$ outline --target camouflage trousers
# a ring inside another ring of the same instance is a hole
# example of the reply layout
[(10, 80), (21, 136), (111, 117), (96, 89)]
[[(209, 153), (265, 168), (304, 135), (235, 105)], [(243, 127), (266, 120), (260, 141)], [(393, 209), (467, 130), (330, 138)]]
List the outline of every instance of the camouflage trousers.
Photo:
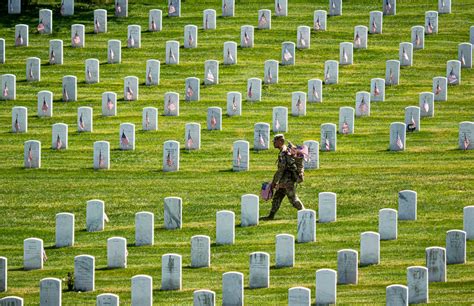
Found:
[(273, 217), (279, 209), (282, 201), (283, 200), (285, 196), (287, 196), (289, 201), (292, 205), (294, 207), (298, 210), (304, 209), (303, 203), (301, 201), (296, 194), (295, 189), (295, 184), (287, 184), (286, 186), (278, 188), (274, 194), (273, 197), (272, 201), (272, 205), (270, 213), (270, 216)]

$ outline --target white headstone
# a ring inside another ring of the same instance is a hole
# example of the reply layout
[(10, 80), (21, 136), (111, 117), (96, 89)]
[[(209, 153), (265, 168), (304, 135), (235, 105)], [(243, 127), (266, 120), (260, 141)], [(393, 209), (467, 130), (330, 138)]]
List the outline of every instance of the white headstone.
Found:
[(84, 48), (85, 46), (85, 26), (81, 24), (73, 24), (71, 27), (71, 46), (74, 48)]
[(279, 75), (279, 65), (278, 61), (274, 60), (266, 60), (264, 66), (264, 83), (267, 84), (274, 84), (278, 83)]
[(120, 123), (119, 137), (120, 141), (119, 142), (119, 148), (122, 150), (135, 150), (135, 125), (131, 123), (122, 123), (121, 125)]
[(446, 258), (447, 264), (462, 264), (466, 263), (466, 232), (459, 230), (448, 230), (446, 236)]
[(412, 132), (421, 130), (420, 129), (420, 108), (417, 106), (410, 106), (405, 108), (405, 123), (407, 128), (407, 132)]
[(25, 24), (18, 24), (16, 25), (15, 26), (15, 45), (16, 47), (23, 46), (27, 47), (29, 44), (29, 26)]
[(463, 208), (463, 229), (466, 233), (466, 236), (467, 240), (474, 240), (474, 206), (467, 206)]
[(99, 60), (97, 59), (87, 59), (85, 63), (85, 79), (87, 84), (99, 83), (100, 79), (100, 75)]
[(254, 46), (254, 27), (250, 25), (243, 25), (245, 26), (241, 26), (241, 35), (240, 44), (241, 48), (253, 48)]
[(28, 111), (26, 107), (16, 106), (12, 108), (12, 132), (15, 133), (26, 133), (28, 130)]
[(90, 107), (79, 107), (78, 109), (77, 118), (77, 122), (78, 132), (92, 132), (93, 130), (93, 114), (92, 116), (93, 109)]
[[(389, 86), (398, 85), (400, 80), (400, 61), (396, 60), (389, 60), (387, 61), (386, 62), (385, 83), (385, 84)], [(400, 56), (403, 57), (403, 50)]]
[(322, 87), (322, 81), (319, 79), (312, 79), (308, 80), (308, 92), (307, 94), (308, 98), (308, 102), (323, 102)]
[(198, 30), (197, 26), (193, 25), (186, 25), (184, 28), (184, 48), (197, 48), (198, 44)]
[(314, 12), (313, 25), (313, 29), (316, 31), (326, 31), (327, 16), (327, 12), (323, 10), (317, 10), (315, 11)]
[(128, 76), (124, 78), (124, 100), (127, 101), (134, 101), (138, 100), (139, 94), (139, 90), (138, 81), (139, 83), (138, 77), (132, 76)]
[(242, 114), (242, 96), (240, 92), (228, 92), (227, 95), (227, 115), (230, 116), (241, 116)]
[(99, 33), (107, 33), (107, 25), (108, 21), (107, 16), (107, 11), (104, 9), (97, 9), (95, 10), (94, 11), (94, 33), (98, 34)]
[(193, 294), (193, 306), (212, 306), (216, 305), (215, 298), (215, 292), (210, 290), (195, 290)]
[(337, 142), (336, 125), (332, 123), (326, 123), (321, 125), (321, 133), (320, 150), (328, 152), (329, 151), (336, 151), (337, 147)]
[(167, 41), (166, 44), (165, 63), (168, 65), (178, 65), (179, 63), (179, 42), (177, 41)]
[(283, 42), (282, 44), (281, 61), (281, 65), (285, 66), (288, 65), (295, 65), (295, 43), (291, 42)]
[(153, 306), (153, 280), (151, 276), (145, 275), (136, 275), (131, 278), (131, 306)]
[(182, 199), (178, 197), (166, 197), (164, 200), (164, 229), (182, 229)]
[(49, 63), (50, 65), (59, 64), (63, 64), (63, 41), (58, 39), (53, 39), (55, 40), (50, 40), (49, 55)]
[(158, 109), (154, 107), (146, 107), (143, 109), (142, 116), (142, 129), (145, 131), (154, 131), (158, 130)]
[(65, 102), (73, 102), (77, 101), (77, 76), (67, 75), (63, 77), (62, 82), (62, 101)]
[(179, 116), (179, 94), (175, 92), (166, 92), (164, 96), (164, 115), (167, 116)]
[(306, 93), (299, 91), (292, 93), (292, 116), (305, 116), (306, 114)]
[(57, 248), (61, 247), (74, 246), (74, 241), (75, 233), (74, 235), (75, 219), (74, 214), (68, 213), (57, 213), (56, 216), (56, 232), (55, 245)]
[(293, 235), (287, 234), (280, 234), (276, 236), (276, 242), (275, 246), (276, 250), (275, 255), (275, 265), (277, 268), (286, 267), (293, 267), (295, 262), (295, 239)]
[(117, 114), (117, 94), (113, 92), (104, 92), (102, 95), (102, 115), (105, 116), (116, 116)]
[(415, 191), (407, 190), (403, 190), (398, 193), (398, 220), (417, 220), (417, 194)]
[(198, 123), (187, 123), (185, 126), (185, 149), (190, 150), (199, 150), (201, 147), (201, 125)]
[(105, 213), (105, 206), (104, 201), (98, 200), (87, 200), (86, 219), (86, 230), (89, 232), (103, 231), (105, 226), (105, 222), (107, 217)]
[(340, 42), (339, 63), (341, 65), (352, 65), (353, 63), (353, 43), (349, 42), (342, 42), (341, 44)]
[(110, 169), (110, 146), (109, 142), (105, 141), (97, 141), (95, 142), (94, 143), (94, 152), (93, 159), (94, 157), (93, 165), (94, 169), (98, 170), (99, 169), (106, 169), (106, 170)]
[(268, 288), (270, 285), (270, 254), (263, 252), (254, 252), (250, 254), (249, 273), (249, 286), (251, 289), (260, 288)]
[(267, 9), (260, 9), (258, 12), (258, 29), (271, 29), (271, 11)]
[(304, 209), (297, 212), (297, 242), (301, 243), (310, 242), (316, 242), (316, 211), (309, 209)]
[(335, 222), (337, 217), (337, 197), (336, 193), (330, 192), (320, 192), (318, 196), (318, 203), (319, 221), (320, 223)]
[(79, 255), (74, 258), (74, 290), (84, 292), (91, 291), (95, 291), (95, 257), (88, 255)]
[(179, 142), (171, 140), (164, 142), (163, 147), (163, 171), (166, 172), (172, 172), (179, 171), (179, 158), (180, 148)]
[(355, 112), (354, 108), (350, 107), (341, 107), (339, 113), (339, 133), (344, 134), (342, 135), (350, 134), (354, 134), (354, 118)]
[(329, 16), (338, 16), (342, 15), (342, 0), (329, 0)]
[(447, 90), (447, 86), (448, 82), (447, 78), (443, 77), (437, 77), (433, 78), (433, 90), (432, 90), (434, 94), (434, 101), (447, 101), (447, 94), (448, 96)]
[(374, 78), (372, 79), (371, 80), (371, 102), (376, 102), (385, 101), (385, 80), (380, 78)]
[(464, 68), (472, 68), (472, 51), (473, 49), (472, 44), (468, 43), (462, 43), (458, 45), (458, 59), (461, 63), (461, 67)]
[(423, 117), (434, 117), (434, 94), (430, 92), (423, 92), (419, 94), (419, 98), (420, 116)]
[(108, 61), (106, 61), (110, 64), (117, 64), (121, 63), (121, 41), (119, 40), (109, 40), (108, 42), (108, 46), (107, 55)]
[(182, 256), (177, 254), (164, 254), (162, 257), (162, 281), (161, 290), (182, 290)]
[(8, 288), (8, 259), (5, 257), (1, 257), (0, 255), (0, 292), (6, 292)]
[(62, 306), (62, 280), (55, 278), (45, 278), (40, 281), (40, 306)]
[(239, 272), (227, 272), (223, 273), (222, 280), (222, 305), (227, 305), (244, 306), (244, 275)]
[(328, 85), (329, 84), (337, 84), (338, 82), (338, 62), (334, 60), (327, 60), (326, 62), (325, 60), (324, 73), (324, 84)]
[(375, 232), (368, 231), (361, 233), (360, 238), (360, 265), (363, 266), (375, 264), (380, 264), (380, 234)]
[(234, 244), (235, 236), (235, 213), (231, 211), (224, 210), (216, 212), (216, 244), (221, 245), (229, 245)]
[[(224, 65), (232, 65), (237, 64), (237, 43), (230, 41), (228, 41), (224, 43), (223, 54), (223, 61)], [(227, 0), (222, 0), (225, 1)]]
[(153, 9), (149, 11), (149, 17), (148, 30), (151, 32), (155, 32), (162, 31), (162, 11), (159, 9)]
[(337, 300), (337, 276), (338, 272), (334, 270), (330, 269), (320, 269), (316, 271), (316, 305), (323, 305), (336, 304)]
[(139, 212), (135, 214), (135, 245), (137, 246), (154, 245), (154, 214), (150, 212), (146, 212), (142, 211), (144, 212)]
[(21, 14), (21, 0), (8, 0), (8, 14)]
[(360, 26), (355, 26), (354, 31), (354, 39), (353, 43), (354, 49), (367, 49), (368, 41), (368, 29), (366, 26), (358, 25)]
[(461, 62), (457, 60), (451, 60), (447, 62), (446, 73), (446, 75), (448, 82), (449, 85), (460, 85), (461, 83)]
[(429, 289), (428, 280), (428, 270), (426, 267), (418, 266), (412, 266), (407, 268), (407, 284), (409, 296), (408, 297), (408, 304), (428, 303), (429, 298), (428, 287)]
[(30, 270), (43, 269), (43, 264), (46, 259), (44, 250), (43, 241), (42, 239), (34, 238), (29, 238), (24, 240), (23, 261), (24, 270)]
[(398, 231), (397, 228), (397, 211), (393, 209), (386, 208), (379, 210), (379, 223), (378, 227), (381, 240), (396, 240)]
[(58, 124), (53, 124), (52, 129), (52, 144), (51, 148), (55, 150), (60, 150), (69, 148), (68, 147), (68, 128), (67, 124), (61, 123), (56, 123)]
[(70, 16), (74, 15), (74, 0), (61, 0), (60, 12), (62, 16)]
[(272, 124), (272, 129), (274, 133), (288, 132), (288, 109), (285, 107), (278, 106), (280, 107), (274, 107), (273, 109)]
[(303, 287), (293, 287), (288, 289), (288, 305), (291, 306), (310, 306), (311, 304), (311, 290), (307, 288)]
[(356, 105), (355, 107), (356, 117), (369, 116), (370, 116), (370, 93), (365, 91), (361, 91), (356, 93)]
[(396, 1), (398, 0), (383, 0), (383, 11), (384, 15), (396, 15)]
[(151, 85), (159, 85), (160, 81), (160, 61), (158, 60), (147, 60), (146, 67), (146, 85), (150, 86)]
[(212, 131), (213, 130), (218, 130), (218, 131), (222, 130), (222, 109), (219, 107), (209, 107), (207, 111), (207, 129)]
[(308, 26), (298, 26), (297, 31), (297, 48), (300, 49), (309, 49), (310, 47), (310, 40), (311, 28)]
[(246, 100), (252, 102), (257, 101), (261, 101), (262, 91), (262, 80), (258, 78), (249, 78), (247, 82), (247, 89)]
[(288, 14), (288, 0), (275, 0), (275, 15), (278, 16), (287, 16)]
[(429, 11), (425, 12), (425, 34), (431, 35), (429, 34), (434, 34), (438, 33), (438, 12), (434, 11)]
[(222, 0), (222, 16), (225, 17), (234, 17), (235, 4), (235, 0)]
[(252, 194), (246, 194), (241, 197), (241, 225), (242, 227), (258, 225), (259, 221), (259, 196)]
[(32, 140), (28, 140), (30, 141), (25, 141), (24, 146), (24, 167), (27, 168), (41, 168), (41, 143), (40, 141)]
[(259, 122), (254, 125), (254, 150), (268, 150), (270, 147), (270, 124), (266, 123)]
[(403, 285), (391, 285), (386, 287), (386, 305), (389, 306), (408, 306), (408, 287)]
[(1, 85), (2, 95), (0, 96), (0, 100), (16, 100), (16, 76), (12, 74), (4, 74), (2, 75), (1, 76)]
[(107, 293), (103, 293), (105, 294), (101, 294), (96, 297), (96, 306), (119, 306), (120, 302), (119, 297), (118, 295)]
[(181, 0), (168, 0), (168, 17), (181, 17)]
[(200, 99), (200, 81), (198, 78), (192, 77), (187, 77), (185, 81), (185, 101), (199, 101)]
[(120, 237), (114, 237), (107, 239), (107, 266), (109, 269), (114, 268), (127, 268), (127, 258), (128, 254), (127, 247), (127, 239)]
[(390, 124), (390, 143), (389, 147), (390, 151), (404, 151), (406, 148), (406, 124), (401, 122), (394, 122)]
[(428, 268), (428, 272), (429, 282), (447, 282), (446, 267), (446, 249), (439, 247), (430, 247), (426, 249), (426, 267)]
[(115, 17), (128, 17), (128, 0), (115, 0)]
[(415, 50), (422, 49), (424, 49), (425, 35), (424, 27), (422, 26), (413, 26), (411, 29), (411, 42)]
[(383, 13), (379, 11), (372, 11), (370, 12), (370, 16), (369, 33), (372, 34), (382, 34), (383, 26)]
[(206, 30), (215, 30), (216, 28), (216, 11), (213, 9), (207, 9), (203, 11), (203, 29)]
[(191, 238), (191, 267), (195, 268), (204, 267), (210, 267), (211, 256), (210, 241), (210, 237), (202, 235), (196, 235)]
[(219, 62), (215, 60), (206, 60), (204, 66), (204, 84), (207, 85), (214, 85), (219, 83)]
[(37, 111), (38, 117), (52, 117), (53, 113), (53, 93), (50, 91), (39, 91), (37, 95)]
[[(23, 306), (24, 301), (23, 298), (14, 296), (6, 296), (8, 297), (1, 298), (0, 301), (0, 305), (3, 306)], [(14, 0), (10, 0), (12, 1)]]
[(2, 38), (0, 38), (0, 64), (4, 64), (5, 62), (5, 40)]
[(315, 169), (319, 169), (319, 143), (313, 140), (309, 140), (304, 142), (304, 143), (308, 148), (308, 156), (306, 160), (304, 160), (304, 169), (307, 170)]
[(40, 58), (34, 57), (29, 57), (31, 58), (27, 58), (26, 69), (26, 80), (29, 81), (40, 81), (41, 79), (41, 62)]
[(344, 249), (337, 252), (337, 284), (358, 284), (358, 255), (357, 251), (349, 249)]

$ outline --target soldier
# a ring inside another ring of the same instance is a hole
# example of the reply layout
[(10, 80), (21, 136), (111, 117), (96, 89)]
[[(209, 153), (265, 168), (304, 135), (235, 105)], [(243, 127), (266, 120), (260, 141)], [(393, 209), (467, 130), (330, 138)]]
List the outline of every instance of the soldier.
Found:
[(269, 215), (261, 219), (264, 220), (272, 220), (279, 208), (284, 197), (287, 196), (291, 204), (298, 210), (304, 209), (304, 206), (296, 194), (296, 183), (298, 179), (297, 167), (295, 159), (290, 153), (285, 143), (284, 135), (278, 134), (273, 138), (274, 147), (280, 150), (278, 157), (278, 168), (273, 178), (271, 185), (272, 190), (274, 190), (274, 193), (272, 201), (272, 206)]

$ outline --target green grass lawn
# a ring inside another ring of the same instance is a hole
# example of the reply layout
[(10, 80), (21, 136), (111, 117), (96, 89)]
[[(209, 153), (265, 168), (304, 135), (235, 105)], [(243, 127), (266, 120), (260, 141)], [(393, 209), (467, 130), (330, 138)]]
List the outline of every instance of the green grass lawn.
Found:
[[(8, 16), (2, 6), (0, 22), (0, 37), (5, 38), (7, 62), (0, 66), (0, 74), (11, 73), (17, 75), (17, 101), (0, 101), (0, 255), (9, 258), (9, 290), (0, 296), (15, 295), (24, 297), (27, 305), (39, 304), (39, 281), (46, 277), (64, 278), (73, 269), (75, 256), (87, 253), (96, 257), (96, 292), (63, 292), (63, 305), (94, 304), (96, 295), (107, 292), (118, 294), (123, 304), (130, 304), (131, 277), (138, 274), (153, 276), (154, 304), (191, 304), (194, 290), (207, 288), (215, 291), (218, 305), (222, 299), (222, 273), (230, 271), (244, 272), (245, 302), (250, 305), (286, 305), (288, 288), (302, 285), (311, 289), (314, 303), (316, 269), (324, 268), (337, 269), (337, 251), (346, 247), (359, 251), (360, 234), (365, 231), (378, 231), (378, 209), (397, 208), (398, 191), (409, 189), (418, 191), (418, 221), (399, 221), (398, 240), (381, 242), (381, 265), (359, 268), (359, 285), (338, 285), (338, 303), (343, 304), (385, 304), (385, 287), (392, 284), (406, 284), (406, 268), (413, 265), (425, 265), (425, 247), (445, 245), (446, 230), (463, 228), (463, 207), (474, 204), (474, 152), (458, 151), (458, 128), (461, 121), (474, 121), (474, 73), (472, 69), (462, 69), (462, 86), (449, 86), (447, 102), (435, 102), (435, 118), (422, 118), (420, 132), (407, 135), (406, 152), (388, 152), (390, 122), (404, 121), (404, 107), (418, 104), (419, 92), (431, 91), (432, 77), (446, 75), (446, 61), (457, 58), (457, 44), (469, 41), (469, 27), (473, 25), (474, 3), (470, 0), (453, 0), (452, 14), (439, 16), (439, 34), (426, 37), (424, 50), (414, 52), (412, 67), (401, 67), (401, 85), (386, 88), (386, 102), (371, 103), (371, 117), (355, 119), (355, 135), (338, 136), (337, 152), (320, 154), (320, 170), (306, 171), (306, 179), (297, 192), (307, 208), (317, 210), (318, 192), (326, 191), (337, 192), (338, 222), (317, 225), (317, 243), (296, 244), (296, 263), (294, 268), (274, 269), (275, 235), (285, 233), (296, 235), (296, 211), (285, 199), (275, 221), (260, 223), (257, 227), (240, 228), (240, 196), (249, 193), (258, 194), (261, 182), (270, 180), (276, 168), (277, 150), (250, 153), (250, 172), (232, 173), (232, 142), (244, 139), (253, 144), (253, 124), (272, 121), (272, 107), (285, 106), (291, 109), (291, 92), (307, 90), (307, 81), (312, 78), (324, 78), (324, 61), (339, 59), (339, 42), (353, 41), (354, 25), (369, 25), (369, 12), (382, 9), (382, 1), (360, 0), (344, 1), (342, 17), (328, 17), (328, 31), (311, 33), (311, 49), (296, 52), (296, 66), (280, 66), (279, 84), (263, 86), (262, 101), (256, 103), (242, 102), (242, 117), (225, 117), (227, 91), (240, 91), (245, 98), (247, 79), (253, 77), (263, 78), (263, 62), (268, 59), (280, 60), (282, 41), (296, 41), (296, 28), (300, 25), (313, 26), (313, 10), (328, 9), (328, 0), (290, 1), (288, 17), (272, 17), (272, 30), (255, 30), (255, 48), (238, 50), (238, 65), (220, 67), (219, 86), (201, 86), (201, 101), (181, 104), (179, 117), (162, 117), (164, 93), (175, 90), (184, 99), (184, 80), (188, 77), (204, 78), (204, 61), (208, 59), (223, 61), (223, 42), (240, 40), (240, 25), (258, 25), (257, 9), (274, 9), (273, 1), (237, 1), (235, 18), (221, 18), (220, 1), (184, 1), (181, 18), (163, 18), (163, 32), (147, 33), (149, 9), (160, 8), (166, 17), (166, 1), (130, 1), (129, 18), (113, 18), (113, 4), (98, 6), (76, 4), (74, 17), (60, 17), (58, 6), (49, 1), (27, 9), (19, 16)], [(385, 77), (385, 60), (398, 59), (398, 43), (410, 41), (410, 27), (424, 24), (424, 11), (437, 10), (437, 1), (417, 0), (398, 0), (397, 15), (384, 17), (383, 35), (369, 35), (368, 50), (354, 50), (354, 65), (339, 68), (339, 84), (323, 87), (324, 103), (307, 104), (307, 117), (289, 117), (289, 131), (285, 136), (297, 144), (310, 139), (320, 141), (320, 125), (328, 122), (337, 124), (339, 107), (355, 105), (356, 91), (369, 91), (371, 78)], [(429, 295), (431, 304), (474, 304), (474, 241), (467, 241), (467, 265), (448, 265), (447, 283), (431, 283)], [(190, 269), (190, 240), (193, 235), (209, 235), (215, 242), (215, 213), (223, 209), (236, 212), (236, 245), (211, 247), (211, 268)], [(162, 173), (163, 141), (178, 140), (184, 148), (184, 127), (187, 122), (201, 122), (202, 150), (192, 152), (181, 151), (179, 173)], [(183, 290), (178, 292), (161, 291), (161, 255), (175, 252), (183, 256)], [(271, 258), (270, 289), (248, 289), (249, 254), (256, 251), (268, 252)], [(180, 49), (180, 66), (164, 65), (165, 41), (178, 40), (183, 45), (183, 29), (188, 23), (199, 26), (198, 49)], [(120, 39), (125, 46), (129, 23), (142, 26), (142, 49), (122, 49), (122, 65), (107, 65), (107, 40)], [(23, 272), (23, 240), (30, 237), (43, 238), (48, 258), (43, 270)], [(134, 213), (148, 211), (155, 213), (155, 245), (151, 247), (134, 247)], [(55, 249), (55, 215), (60, 212), (75, 213), (76, 237), (74, 248)], [(106, 240), (114, 236), (126, 237), (129, 246), (128, 268), (107, 270)], [(86, 200), (103, 199), (110, 221), (103, 232), (89, 233), (85, 231)], [(175, 195), (183, 199), (183, 230), (163, 230), (163, 198)], [(23, 142), (32, 139), (42, 142), (42, 169), (23, 169)], [(93, 171), (93, 143), (100, 139), (111, 143), (111, 170)], [(69, 150), (57, 152), (51, 149), (51, 126), (55, 123), (69, 124)], [(136, 124), (136, 151), (119, 151), (119, 124), (129, 122)], [(36, 94), (42, 89), (54, 92), (54, 117), (37, 118)], [(26, 106), (29, 113), (27, 134), (11, 134), (11, 110), (13, 106)], [(78, 102), (60, 103), (62, 76), (69, 74), (78, 76)], [(91, 106), (94, 111), (94, 133), (78, 133), (76, 126), (77, 110), (81, 106)], [(54, 35), (37, 35), (38, 11), (41, 7), (54, 9)], [(141, 132), (142, 108), (156, 106), (160, 111), (158, 132)], [(146, 59), (161, 60), (161, 81), (159, 86), (144, 87)], [(140, 98), (134, 102), (123, 102), (123, 78), (130, 75), (140, 78)], [(101, 96), (104, 91), (116, 91), (119, 99), (117, 117), (102, 117)], [(51, 67), (48, 63), (49, 39), (64, 39), (64, 65)], [(42, 80), (35, 83), (25, 82), (26, 59), (32, 55), (42, 59)], [(223, 107), (223, 131), (207, 131), (205, 127), (207, 107)], [(87, 58), (100, 59), (100, 84), (85, 85), (84, 63)], [(103, 7), (109, 11), (108, 34), (93, 35), (93, 11)], [(86, 24), (86, 49), (70, 48), (70, 26), (76, 23)], [(14, 26), (20, 22), (30, 25), (30, 47), (14, 48)], [(202, 31), (202, 11), (208, 8), (217, 10), (217, 31)], [(260, 201), (260, 215), (268, 214), (271, 203)]]

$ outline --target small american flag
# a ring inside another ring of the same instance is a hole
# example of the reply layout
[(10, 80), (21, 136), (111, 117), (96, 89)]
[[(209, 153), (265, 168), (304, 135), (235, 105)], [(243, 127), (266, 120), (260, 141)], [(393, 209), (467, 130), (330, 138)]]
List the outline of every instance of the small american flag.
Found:
[(168, 167), (172, 167), (173, 165), (173, 160), (171, 154), (171, 153), (172, 152), (168, 151), (166, 162), (166, 163)]
[(451, 70), (448, 77), (448, 80), (450, 84), (453, 84), (457, 82), (457, 77), (455, 73), (454, 72), (454, 68), (451, 68)]
[(109, 95), (107, 95), (107, 108), (108, 110), (112, 110), (114, 106), (114, 104)]
[(28, 167), (32, 168), (30, 167), (32, 167), (33, 159), (33, 154), (32, 149), (30, 144), (28, 151), (27, 159)]
[(325, 137), (325, 149), (326, 151), (330, 151), (330, 141), (326, 132)]
[(64, 1), (61, 2), (60, 11), (61, 15), (64, 15), (65, 14), (65, 10)]
[(187, 148), (189, 149), (193, 148), (194, 143), (190, 133), (190, 130), (188, 130), (188, 134), (187, 138), (186, 143)]
[(42, 110), (44, 114), (45, 113), (49, 110), (49, 108), (45, 100), (45, 98), (43, 98)]
[(150, 122), (148, 112), (146, 112), (145, 115), (145, 126), (148, 130), (148, 128), (150, 124)]
[(34, 77), (32, 69), (32, 65), (30, 63), (29, 70), (29, 74), (28, 72), (29, 78), (30, 80), (34, 79)]
[(22, 37), (21, 33), (19, 33), (17, 38), (16, 41), (16, 45), (19, 46), (23, 45), (24, 43), (23, 37)]
[(252, 98), (252, 94), (253, 96), (252, 91), (252, 82), (249, 87), (248, 92), (247, 94), (249, 98)]
[(126, 90), (126, 98), (128, 101), (132, 100), (134, 95), (133, 91), (130, 86), (130, 83), (128, 83)]
[(277, 1), (277, 11), (280, 12), (282, 11), (282, 7), (279, 1)]
[(232, 101), (232, 111), (235, 112), (237, 111), (238, 107), (236, 101), (235, 96), (234, 94)]
[(51, 64), (55, 64), (55, 54), (54, 50), (51, 50), (50, 57), (50, 62)]
[(169, 114), (174, 111), (176, 110), (176, 105), (171, 101), (171, 97), (169, 95), (167, 106), (168, 114)]
[(194, 93), (192, 88), (191, 85), (188, 85), (186, 92), (186, 96), (189, 98), (193, 96)]
[(240, 149), (238, 148), (237, 152), (236, 163), (238, 168), (240, 168), (242, 157), (240, 153)]
[(152, 31), (157, 31), (157, 26), (155, 21), (153, 17), (151, 23), (150, 27)]
[(98, 18), (95, 18), (94, 25), (95, 32), (98, 33), (100, 30), (100, 23)]
[(224, 2), (222, 10), (223, 10), (223, 14), (226, 14), (227, 8), (227, 4), (228, 3)]
[(433, 26), (430, 19), (429, 21), (428, 19), (427, 32), (430, 34), (434, 33), (433, 32)]
[(354, 44), (357, 46), (360, 46), (361, 44), (361, 39), (359, 34), (357, 30), (354, 40)]
[(301, 96), (298, 96), (298, 99), (296, 103), (296, 107), (298, 111), (298, 113), (302, 111), (303, 111), (303, 104), (301, 100)]
[(391, 10), (392, 7), (389, 0), (386, 0), (386, 13), (389, 14)]
[(14, 125), (15, 129), (15, 131), (16, 133), (20, 132), (21, 129), (20, 124), (18, 119), (18, 115), (17, 113)]
[(376, 81), (374, 84), (374, 96), (378, 96), (380, 95), (380, 91), (378, 87)]
[(70, 101), (69, 100), (68, 91), (66, 90), (66, 86), (64, 86), (63, 89), (63, 100), (66, 102)]
[(390, 67), (389, 78), (389, 85), (392, 85), (394, 82), (394, 78), (392, 69)]
[(104, 217), (104, 221), (108, 223), (110, 221), (109, 218), (105, 212), (104, 211), (103, 219)]
[(442, 0), (442, 3), (441, 4), (443, 8), (444, 8), (446, 4), (445, 5), (445, 0)]
[(332, 10), (333, 9), (337, 8), (336, 7), (334, 0), (332, 0), (331, 3)]
[(42, 19), (41, 19), (37, 27), (38, 32), (42, 33), (44, 31), (45, 27)]
[(429, 111), (429, 104), (427, 103), (426, 98), (424, 98), (423, 107), (424, 110), (427, 114)]
[(320, 18), (319, 15), (314, 25), (315, 30), (320, 30), (321, 28)]
[(129, 35), (128, 44), (129, 49), (130, 47), (134, 47), (135, 45), (135, 40), (133, 36), (131, 35)]
[(329, 66), (326, 71), (325, 78), (324, 82), (327, 83), (330, 79), (331, 75), (330, 77), (329, 68)]
[(465, 132), (464, 134), (464, 138), (463, 143), (464, 150), (467, 150), (469, 148), (470, 142), (470, 141), (467, 136)]
[(365, 114), (368, 110), (368, 106), (366, 102), (365, 103), (365, 99), (363, 95), (359, 105), (359, 109), (362, 114)]
[(279, 131), (281, 126), (279, 121), (278, 117), (276, 117), (275, 122), (275, 128), (278, 132)]
[(305, 41), (303, 33), (300, 31), (299, 35), (300, 37), (300, 45), (303, 47), (307, 46), (306, 45), (306, 41)]
[(43, 258), (43, 262), (45, 262), (49, 259), (48, 258), (44, 249), (42, 251)]
[(259, 133), (259, 144), (263, 147), (265, 147), (265, 142), (263, 137), (260, 131)]
[(192, 35), (191, 32), (188, 32), (188, 44), (189, 46), (193, 46), (194, 40)]
[(78, 45), (81, 43), (81, 39), (77, 32), (76, 32), (73, 38), (73, 44), (77, 46)]
[(409, 61), (409, 58), (407, 53), (405, 49), (406, 48), (403, 48), (402, 53), (403, 57), (405, 61)]
[(461, 62), (463, 66), (466, 64), (465, 57), (464, 58), (464, 54), (465, 53), (461, 52)]
[(441, 93), (442, 89), (439, 83), (439, 82), (438, 80), (435, 90), (435, 95), (439, 95)]
[(315, 87), (313, 83), (312, 90), (312, 94), (315, 99), (319, 99), (319, 95), (318, 92)]
[(418, 46), (422, 45), (421, 44), (421, 39), (419, 33), (418, 35), (418, 30), (415, 34), (415, 44)]
[(88, 65), (87, 68), (87, 79), (90, 80), (92, 79), (92, 74), (90, 69)]
[(285, 61), (288, 61), (293, 58), (293, 57), (287, 48), (285, 48), (283, 58), (284, 56)]
[(415, 122), (413, 114), (411, 114), (411, 117), (410, 124), (412, 129), (416, 129), (416, 122)]
[(113, 49), (110, 49), (109, 56), (110, 56), (110, 60), (113, 61), (115, 57), (115, 55)]
[(267, 82), (270, 83), (271, 83), (273, 78), (270, 66), (268, 69), (267, 76)]
[(176, 62), (176, 58), (174, 54), (170, 48), (169, 55), (169, 61), (172, 62)]
[(249, 45), (250, 39), (249, 34), (248, 36), (247, 32), (244, 32), (244, 45)]
[(344, 63), (347, 63), (348, 62), (348, 58), (347, 54), (345, 50), (345, 48), (343, 48), (343, 57)]
[(121, 141), (122, 148), (127, 148), (129, 144), (129, 140), (125, 133), (124, 134), (124, 129), (122, 132), (120, 143)]
[(120, 14), (122, 10), (122, 9), (119, 3), (116, 4), (116, 8), (115, 11), (116, 9), (116, 14)]
[(266, 25), (267, 23), (267, 18), (266, 18), (264, 13), (262, 13), (260, 18), (259, 21), (259, 25), (262, 27)]
[(346, 120), (346, 118), (344, 118), (344, 121), (342, 125), (342, 133), (344, 134), (348, 134), (349, 132), (349, 126)]
[(206, 14), (205, 18), (205, 22), (204, 29), (208, 29), (208, 15)]
[(400, 150), (404, 148), (404, 146), (401, 138), (398, 132), (397, 133), (396, 145)]
[(59, 134), (57, 135), (56, 144), (56, 150), (60, 150), (62, 147), (62, 141)]
[(227, 50), (227, 58), (229, 62), (234, 62), (234, 59), (231, 53), (229, 47)]
[(372, 23), (372, 33), (375, 33), (377, 30), (377, 26), (375, 20), (373, 20)]
[(105, 167), (105, 161), (101, 151), (100, 149), (98, 159), (99, 168), (101, 168)]
[(86, 129), (85, 128), (85, 124), (83, 119), (83, 115), (81, 112), (79, 120), (79, 128), (82, 130)]
[(147, 78), (147, 79), (150, 84), (153, 80), (152, 73), (151, 74), (151, 69), (150, 67), (148, 71)]
[(208, 71), (206, 78), (208, 81), (214, 83), (215, 79), (213, 74), (209, 68)]
[(176, 11), (176, 10), (175, 6), (174, 6), (172, 1), (171, 1), (168, 9), (168, 13), (171, 14), (175, 13)]
[(211, 128), (214, 129), (216, 128), (217, 124), (217, 119), (214, 114), (214, 112), (213, 112), (210, 120)]
[(9, 90), (7, 86), (7, 85), (6, 81), (4, 84), (3, 95), (5, 97), (7, 97), (9, 94)]

